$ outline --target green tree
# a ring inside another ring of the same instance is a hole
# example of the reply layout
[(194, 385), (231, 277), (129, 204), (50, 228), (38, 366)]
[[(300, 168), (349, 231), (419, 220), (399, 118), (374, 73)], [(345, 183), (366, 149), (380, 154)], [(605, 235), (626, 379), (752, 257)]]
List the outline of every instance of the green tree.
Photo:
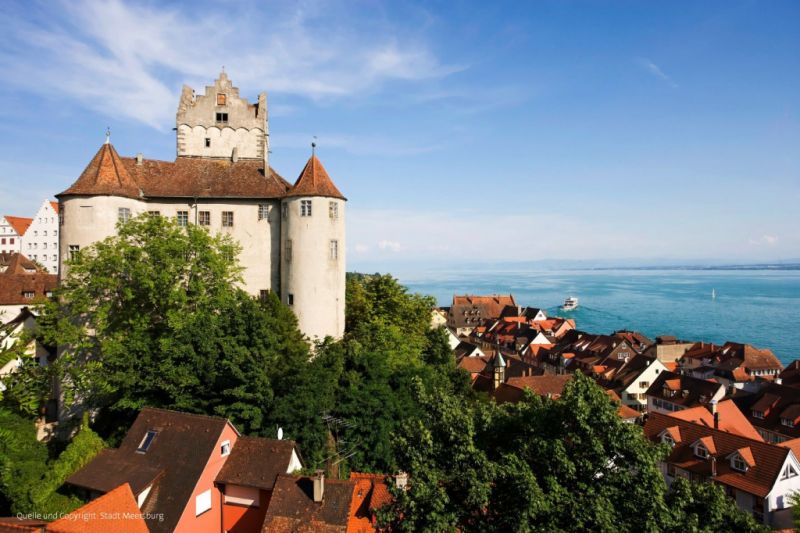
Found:
[(309, 352), (293, 314), (272, 295), (261, 303), (238, 288), (240, 268), (234, 259), (240, 249), (228, 236), (211, 236), (204, 228), (193, 225), (181, 227), (167, 218), (143, 215), (118, 226), (118, 233), (81, 251), (71, 262), (54, 301), (46, 305), (39, 321), (39, 336), (44, 344), (65, 347), (44, 378), (30, 367), (13, 378), (9, 388), (11, 400), (29, 395), (25, 381), (59, 380), (67, 404), (78, 397), (88, 407), (103, 407), (105, 415), (100, 420), (113, 421), (104, 433), (111, 434), (126, 429), (140, 408), (150, 406), (226, 416), (247, 433), (264, 431), (264, 413), (272, 409), (274, 384), (309, 359)]
[(669, 522), (665, 523), (662, 528), (664, 532), (686, 532), (711, 533), (722, 531), (735, 533), (746, 532), (769, 531), (769, 529), (757, 523), (750, 514), (742, 512), (738, 507), (733, 499), (727, 496), (721, 486), (710, 483), (693, 483), (679, 477), (673, 483), (666, 501), (671, 513)]

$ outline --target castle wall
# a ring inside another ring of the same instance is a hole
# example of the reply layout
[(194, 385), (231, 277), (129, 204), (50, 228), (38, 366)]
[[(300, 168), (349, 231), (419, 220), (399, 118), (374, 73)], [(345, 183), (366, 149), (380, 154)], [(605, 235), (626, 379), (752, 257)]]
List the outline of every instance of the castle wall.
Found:
[[(196, 204), (193, 199), (159, 199), (140, 201), (117, 197), (98, 196), (94, 197), (72, 197), (64, 200), (64, 224), (61, 234), (62, 260), (69, 258), (69, 245), (77, 245), (82, 249), (115, 233), (119, 207), (131, 208), (131, 217), (146, 212), (157, 212), (162, 216), (176, 219), (179, 211), (187, 211), (188, 223), (199, 224), (201, 212), (208, 212), (210, 220), (208, 228), (212, 233), (228, 234), (242, 247), (238, 259), (243, 269), (243, 289), (254, 295), (259, 295), (261, 290), (274, 290), (280, 283), (279, 258), (281, 226), (279, 200), (265, 200), (261, 201), (242, 199), (210, 200), (198, 199)], [(225, 211), (233, 212), (233, 227), (223, 227), (222, 218)], [(259, 220), (259, 204), (267, 205), (269, 212), (268, 218)]]
[[(281, 261), (282, 270), (281, 281), (281, 300), (292, 308), (298, 318), (300, 330), (313, 339), (321, 339), (328, 335), (339, 339), (344, 333), (345, 284), (346, 263), (345, 258), (345, 201), (326, 197), (295, 197), (282, 200), (285, 213), (282, 224)], [(301, 216), (301, 203), (305, 200), (312, 200), (312, 216)], [(329, 208), (331, 202), (338, 204), (338, 218), (331, 218)], [(331, 243), (334, 239), (338, 244), (338, 259), (331, 258)], [(286, 250), (291, 245), (291, 254)]]

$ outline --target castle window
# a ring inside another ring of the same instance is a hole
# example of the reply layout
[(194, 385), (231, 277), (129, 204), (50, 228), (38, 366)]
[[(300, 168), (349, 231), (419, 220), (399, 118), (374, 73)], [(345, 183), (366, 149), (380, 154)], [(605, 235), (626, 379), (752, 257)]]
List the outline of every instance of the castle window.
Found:
[(218, 112), (216, 114), (216, 122), (219, 123), (228, 123), (228, 113)]
[(205, 138), (205, 147), (207, 148), (211, 147), (211, 139), (209, 138)]
[(288, 305), (292, 306), (294, 302), (294, 298), (293, 294), (288, 294), (287, 301)]
[(187, 211), (179, 210), (181, 211), (177, 211), (177, 217), (176, 215), (177, 224), (180, 226), (184, 227), (188, 225), (188, 211)]
[(72, 260), (76, 259), (80, 249), (79, 245), (70, 245), (68, 246), (69, 254), (69, 259)]
[(287, 240), (285, 246), (285, 258), (287, 262), (291, 261), (292, 259), (292, 240)]
[(258, 209), (258, 220), (261, 220), (268, 219), (269, 215), (269, 205), (267, 204), (259, 204)]
[(129, 208), (119, 208), (118, 211), (118, 222), (122, 223), (126, 223), (130, 220), (131, 216), (131, 212)]
[(198, 221), (199, 225), (204, 226), (210, 226), (211, 217), (210, 216), (210, 211), (200, 211), (198, 214)]
[(226, 105), (226, 94), (220, 94), (222, 93), (218, 94), (217, 95), (217, 105), (222, 106)]
[(154, 217), (160, 216), (160, 211), (156, 210), (152, 210), (147, 212), (149, 216)]
[(233, 227), (234, 223), (234, 215), (233, 211), (222, 211), (222, 227)]
[(338, 240), (331, 240), (329, 244), (329, 255), (331, 260), (337, 260), (338, 258)]
[(338, 203), (332, 200), (329, 204), (329, 215), (331, 219), (338, 219)]
[(303, 217), (309, 216), (309, 218), (312, 214), (312, 201), (310, 200), (301, 200), (301, 216), (305, 216)]

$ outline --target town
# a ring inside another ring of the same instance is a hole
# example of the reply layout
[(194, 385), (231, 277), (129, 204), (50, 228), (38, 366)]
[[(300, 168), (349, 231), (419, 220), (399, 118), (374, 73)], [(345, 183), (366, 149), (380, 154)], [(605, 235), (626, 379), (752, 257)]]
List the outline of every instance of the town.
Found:
[(427, 531), (761, 531), (793, 529), (800, 512), (800, 358), (785, 366), (768, 347), (749, 345), (744, 337), (720, 344), (663, 333), (653, 339), (635, 329), (586, 332), (568, 308), (555, 314), (508, 294), (455, 294), (449, 307), (438, 306), (432, 297), (411, 292), (390, 274), (347, 271), (346, 198), (325, 165), (315, 137), (287, 180), (273, 168), (267, 92), (247, 100), (224, 69), (200, 92), (185, 84), (176, 98), (174, 160), (154, 159), (121, 142), (119, 154), (110, 130), (91, 147), (94, 156), (33, 213), (12, 213), (0, 220), (0, 532), (178, 532), (201, 533)]

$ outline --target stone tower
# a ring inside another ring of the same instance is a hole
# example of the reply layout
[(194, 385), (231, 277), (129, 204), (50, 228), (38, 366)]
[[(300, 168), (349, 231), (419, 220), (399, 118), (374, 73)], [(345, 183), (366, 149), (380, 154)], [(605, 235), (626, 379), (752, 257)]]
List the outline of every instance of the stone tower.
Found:
[(181, 95), (176, 118), (177, 144), (177, 156), (243, 160), (264, 160), (264, 168), (268, 168), (269, 138), (266, 92), (259, 93), (257, 104), (250, 104), (246, 99), (239, 97), (239, 89), (233, 86), (224, 70), (211, 86), (206, 86), (204, 95), (196, 95), (193, 89), (184, 84)]
[(345, 207), (346, 199), (333, 183), (316, 155), (312, 155), (294, 185), (281, 201), (281, 299), (296, 313), (300, 329), (312, 339), (322, 339), (327, 335), (339, 339), (344, 332), (345, 290)]

